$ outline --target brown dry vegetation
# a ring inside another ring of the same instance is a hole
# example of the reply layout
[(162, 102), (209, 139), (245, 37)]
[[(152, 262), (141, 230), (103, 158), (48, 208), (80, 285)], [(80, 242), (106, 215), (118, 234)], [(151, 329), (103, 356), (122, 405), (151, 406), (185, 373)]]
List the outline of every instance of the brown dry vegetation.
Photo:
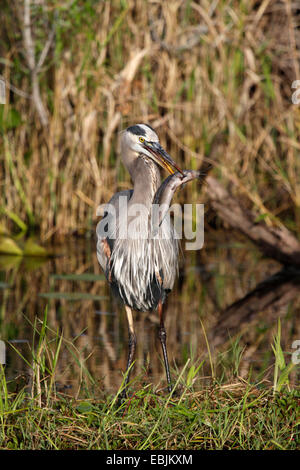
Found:
[[(7, 364), (4, 377), (0, 369), (1, 448), (118, 448), (294, 449), (298, 446), (299, 370), (290, 363), (294, 340), (300, 337), (299, 271), (295, 266), (280, 270), (286, 259), (274, 256), (263, 257), (246, 239), (248, 223), (257, 228), (260, 221), (273, 234), (284, 225), (290, 237), (300, 238), (300, 104), (292, 103), (292, 95), (300, 101), (300, 86), (292, 88), (294, 80), (300, 80), (300, 8), (293, 0), (171, 0), (5, 0), (1, 1), (0, 78), (6, 83), (6, 103), (0, 106), (0, 242), (4, 225), (18, 240), (36, 231), (44, 244), (53, 242), (56, 258), (0, 257), (0, 336), (7, 342)], [(97, 205), (107, 201), (116, 190), (129, 187), (130, 179), (119, 158), (118, 132), (136, 122), (149, 122), (157, 131), (164, 146), (181, 167), (196, 169), (210, 163), (213, 167), (205, 187), (192, 183), (175, 197), (182, 201), (205, 202), (205, 249), (186, 252), (173, 293), (168, 299), (166, 321), (172, 375), (179, 385), (181, 396), (164, 398), (165, 373), (157, 337), (157, 314), (136, 315), (135, 322), (138, 341), (131, 395), (120, 414), (115, 413), (110, 395), (120, 387), (127, 354), (127, 325), (104, 280), (83, 277), (100, 273), (94, 242), (69, 236), (95, 233)], [(239, 227), (218, 209), (218, 203), (227, 201), (226, 190), (234, 202), (225, 213), (237, 206), (241, 214)], [(281, 347), (288, 365), (278, 370)], [(280, 346), (274, 351), (275, 339)]]
[[(7, 84), (7, 97), (0, 119), (0, 152), (1, 211), (7, 225), (14, 229), (13, 220), (38, 227), (43, 241), (95, 227), (97, 205), (107, 200), (117, 188), (126, 187), (131, 183), (118, 158), (117, 133), (127, 125), (136, 122), (148, 122), (156, 128), (164, 145), (181, 166), (188, 168), (199, 167), (206, 157), (209, 162), (212, 143), (218, 138), (218, 145), (213, 157), (216, 176), (268, 222), (283, 223), (296, 233), (300, 228), (300, 161), (299, 157), (300, 105), (292, 104), (292, 82), (299, 78), (300, 15), (295, 2), (275, 0), (253, 1), (169, 1), (155, 0), (99, 1), (15, 0), (3, 3), (0, 39), (1, 73)], [(193, 200), (205, 202), (205, 189), (198, 195), (194, 185), (184, 192), (186, 198), (193, 191)], [(30, 26), (23, 26), (27, 8), (30, 14)]]

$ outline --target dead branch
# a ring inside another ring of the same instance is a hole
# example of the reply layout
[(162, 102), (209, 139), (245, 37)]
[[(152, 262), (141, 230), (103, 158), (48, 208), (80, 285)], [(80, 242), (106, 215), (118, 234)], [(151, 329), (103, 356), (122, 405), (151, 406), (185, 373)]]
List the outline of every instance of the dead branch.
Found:
[(54, 31), (51, 31), (39, 59), (36, 65), (35, 50), (35, 46), (32, 34), (31, 23), (31, 0), (24, 0), (23, 36), (26, 58), (29, 69), (30, 69), (32, 86), (32, 100), (39, 116), (41, 123), (45, 128), (48, 124), (48, 114), (41, 98), (38, 74), (50, 49), (54, 36)]
[(285, 265), (290, 265), (300, 267), (300, 243), (286, 227), (270, 227), (266, 225), (264, 221), (256, 222), (256, 216), (250, 211), (243, 208), (237, 199), (230, 195), (228, 191), (213, 177), (209, 176), (206, 178), (207, 186), (207, 190), (212, 207), (222, 219), (232, 227), (238, 230), (248, 237), (251, 241), (257, 245), (265, 255), (274, 259)]

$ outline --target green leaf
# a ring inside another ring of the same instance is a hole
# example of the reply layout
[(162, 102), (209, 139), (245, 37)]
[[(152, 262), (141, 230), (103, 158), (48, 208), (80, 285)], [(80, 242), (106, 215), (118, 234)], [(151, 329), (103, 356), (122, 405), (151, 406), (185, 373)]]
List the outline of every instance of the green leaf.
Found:
[(91, 403), (87, 402), (82, 402), (77, 405), (76, 410), (80, 413), (88, 413), (92, 411), (93, 411), (93, 405)]
[(289, 384), (289, 375), (293, 369), (295, 365), (295, 364), (291, 362), (282, 370), (279, 378), (277, 384), (276, 391), (279, 392), (280, 392), (282, 387)]
[(1, 237), (0, 240), (0, 253), (8, 254), (13, 255), (21, 255), (23, 254), (21, 249), (16, 243), (14, 240), (8, 237)]
[(13, 221), (17, 225), (18, 225), (21, 230), (21, 231), (25, 232), (28, 228), (26, 224), (21, 220), (19, 216), (12, 211), (9, 210), (3, 207), (0, 207), (0, 212), (3, 213)]
[(49, 255), (46, 249), (43, 247), (39, 245), (31, 239), (29, 239), (25, 242), (24, 249), (24, 256), (35, 256), (42, 257), (47, 256)]
[(50, 292), (46, 293), (40, 293), (39, 296), (50, 299), (62, 299), (70, 301), (87, 300), (99, 300), (106, 299), (107, 297), (99, 295), (89, 294), (91, 293), (75, 292)]

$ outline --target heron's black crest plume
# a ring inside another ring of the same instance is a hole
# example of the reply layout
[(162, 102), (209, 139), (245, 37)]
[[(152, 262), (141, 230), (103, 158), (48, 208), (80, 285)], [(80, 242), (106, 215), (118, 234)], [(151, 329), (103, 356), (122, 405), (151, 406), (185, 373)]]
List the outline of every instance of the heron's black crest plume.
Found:
[(134, 125), (127, 128), (127, 131), (133, 134), (138, 135), (146, 136), (146, 133), (144, 129), (138, 125)]
[[(127, 128), (127, 131), (133, 134), (138, 135), (146, 136), (146, 131), (139, 125), (134, 125)], [(156, 133), (156, 131), (148, 124), (143, 124), (143, 126), (147, 127), (151, 130)]]

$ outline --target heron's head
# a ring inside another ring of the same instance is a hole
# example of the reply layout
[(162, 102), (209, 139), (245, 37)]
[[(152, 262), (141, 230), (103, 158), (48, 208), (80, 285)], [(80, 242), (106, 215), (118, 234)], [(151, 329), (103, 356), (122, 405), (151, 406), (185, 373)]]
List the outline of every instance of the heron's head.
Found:
[(170, 173), (172, 174), (178, 171), (183, 174), (182, 170), (177, 165), (170, 156), (159, 143), (159, 139), (155, 131), (148, 124), (137, 124), (127, 128), (126, 130), (122, 132), (121, 143), (121, 150), (123, 161), (128, 168), (134, 164), (138, 158), (147, 158), (153, 161), (160, 166), (166, 169)]

